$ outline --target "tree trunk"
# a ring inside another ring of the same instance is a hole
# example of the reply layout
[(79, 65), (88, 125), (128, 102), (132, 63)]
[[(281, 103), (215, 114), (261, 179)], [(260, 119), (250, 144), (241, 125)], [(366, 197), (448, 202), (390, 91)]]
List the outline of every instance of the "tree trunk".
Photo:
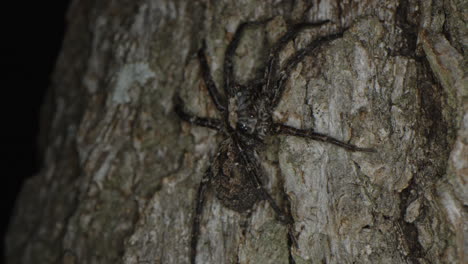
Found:
[(183, 1), (163, 0), (141, 1), (75, 1), (68, 13), (68, 31), (43, 113), (42, 143), (45, 167), (24, 185), (7, 236), (7, 260), (11, 263), (189, 263), (191, 223), (198, 185), (222, 138), (217, 132), (183, 123), (173, 111), (172, 99), (176, 91), (184, 99), (186, 109), (200, 116), (218, 116), (201, 77), (196, 53), (205, 39), (207, 56), (215, 82), (221, 88), (224, 51), (240, 22), (272, 19), (263, 26), (254, 27), (245, 33), (236, 52), (236, 77), (241, 83), (256, 77), (257, 70), (264, 65), (266, 48), (285, 33), (288, 25), (303, 21), (332, 21), (316, 29), (306, 30), (285, 47), (280, 57), (285, 59), (318, 36), (344, 31), (343, 37), (329, 43), (301, 62), (292, 72), (283, 99), (274, 114), (275, 121), (327, 134), (359, 146), (376, 148), (376, 153), (350, 152), (330, 144), (289, 136), (271, 137), (261, 156), (265, 172), (264, 186), (282, 208), (289, 202), (294, 223), (288, 227), (279, 222), (269, 204), (263, 201), (256, 204), (250, 215), (242, 215), (223, 207), (210, 190), (203, 212), (197, 250), (197, 263), (464, 263), (464, 254), (467, 250), (468, 110), (464, 52), (466, 48), (466, 2), (462, 0), (427, 1), (419, 0), (314, 1), (310, 9), (306, 1), (226, 1)]

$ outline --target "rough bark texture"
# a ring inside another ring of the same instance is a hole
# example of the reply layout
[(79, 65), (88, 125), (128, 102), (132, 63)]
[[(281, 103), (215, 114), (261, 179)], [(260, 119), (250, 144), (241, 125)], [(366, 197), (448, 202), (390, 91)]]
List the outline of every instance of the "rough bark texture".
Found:
[(217, 116), (201, 78), (195, 53), (205, 38), (210, 66), (219, 88), (222, 82), (222, 62), (225, 49), (240, 22), (275, 17), (266, 26), (253, 29), (246, 33), (237, 52), (236, 74), (241, 82), (253, 78), (264, 57), (266, 47), (286, 31), (286, 23), (330, 19), (331, 23), (318, 30), (307, 30), (282, 51), (282, 60), (317, 36), (345, 30), (344, 37), (324, 46), (316, 56), (306, 58), (292, 73), (286, 93), (275, 114), (275, 120), (300, 128), (312, 128), (360, 146), (377, 148), (377, 153), (351, 153), (332, 145), (293, 137), (272, 137), (262, 159), (268, 178), (264, 181), (269, 191), (283, 206), (286, 192), (291, 204), (297, 246), (287, 242), (287, 227), (278, 222), (267, 202), (258, 202), (249, 218), (222, 207), (211, 192), (204, 212), (198, 248), (197, 263), (417, 263), (463, 263), (467, 250), (468, 98), (466, 75), (466, 0), (429, 1), (419, 0), (314, 1), (313, 7), (307, 11), (305, 1), (179, 1), (167, 0), (107, 1), (75, 0), (68, 13), (69, 28), (43, 113), (42, 145), (45, 157), (43, 171), (25, 184), (7, 235), (7, 256), (9, 263), (188, 263), (190, 228), (196, 188), (221, 138), (216, 132), (182, 123), (172, 111), (172, 97), (177, 89), (185, 101), (187, 109), (201, 116)]

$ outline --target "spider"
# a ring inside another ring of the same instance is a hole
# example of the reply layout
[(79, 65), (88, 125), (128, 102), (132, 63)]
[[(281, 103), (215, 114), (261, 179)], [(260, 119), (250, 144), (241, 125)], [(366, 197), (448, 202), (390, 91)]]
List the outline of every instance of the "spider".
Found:
[(314, 23), (299, 23), (291, 26), (289, 30), (275, 43), (270, 47), (266, 63), (263, 67), (263, 77), (241, 85), (234, 79), (234, 68), (233, 57), (242, 35), (248, 27), (264, 24), (266, 22), (245, 22), (240, 24), (226, 50), (224, 58), (223, 96), (218, 90), (212, 78), (205, 53), (205, 42), (197, 54), (200, 65), (201, 74), (210, 96), (216, 108), (220, 112), (222, 120), (195, 116), (184, 110), (181, 99), (177, 94), (174, 98), (175, 112), (183, 120), (191, 124), (210, 128), (218, 131), (226, 137), (218, 147), (217, 153), (201, 180), (196, 196), (196, 203), (192, 222), (190, 256), (190, 263), (195, 263), (197, 253), (196, 249), (200, 231), (200, 223), (208, 187), (212, 187), (216, 196), (223, 206), (240, 213), (248, 211), (260, 200), (266, 200), (274, 211), (279, 221), (285, 224), (291, 224), (293, 220), (290, 213), (281, 209), (263, 186), (261, 181), (263, 173), (257, 154), (257, 149), (264, 144), (266, 136), (279, 135), (287, 135), (301, 137), (333, 144), (350, 151), (375, 152), (369, 148), (362, 148), (309, 129), (299, 129), (282, 124), (273, 121), (272, 114), (279, 102), (285, 89), (289, 74), (304, 57), (312, 53), (320, 47), (331, 41), (342, 37), (342, 33), (334, 34), (317, 38), (304, 48), (299, 50), (284, 62), (282, 68), (279, 64), (279, 52), (305, 28), (318, 27), (328, 22), (328, 20)]

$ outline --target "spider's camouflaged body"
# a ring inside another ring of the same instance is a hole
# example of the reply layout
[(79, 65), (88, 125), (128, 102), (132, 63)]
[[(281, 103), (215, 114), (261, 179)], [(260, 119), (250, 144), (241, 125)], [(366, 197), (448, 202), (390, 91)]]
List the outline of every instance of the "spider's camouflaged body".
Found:
[[(222, 142), (213, 161), (211, 169), (213, 176), (211, 182), (216, 196), (221, 202), (225, 206), (238, 212), (243, 212), (249, 210), (258, 201), (265, 198), (257, 192), (257, 184), (249, 178), (252, 173), (255, 173), (248, 170), (255, 170), (258, 166), (256, 156), (255, 148), (259, 145), (263, 144), (263, 140), (267, 133), (271, 122), (271, 115), (267, 114), (266, 104), (259, 98), (254, 93), (262, 88), (253, 85), (240, 87), (238, 91), (233, 97), (229, 99), (228, 110), (228, 122), (225, 124), (227, 133), (234, 133)], [(249, 166), (245, 166), (239, 151), (242, 151), (250, 161)]]
[(264, 65), (262, 78), (251, 81), (245, 85), (237, 84), (234, 78), (234, 71), (233, 58), (243, 31), (250, 26), (263, 25), (265, 22), (249, 22), (241, 24), (237, 29), (225, 52), (223, 84), (224, 96), (220, 94), (212, 78), (203, 47), (198, 53), (202, 77), (215, 106), (222, 116), (221, 120), (211, 118), (197, 117), (185, 112), (180, 98), (175, 95), (175, 111), (181, 119), (195, 125), (203, 126), (217, 130), (226, 136), (218, 148), (217, 153), (202, 179), (197, 194), (196, 203), (192, 226), (190, 263), (195, 264), (197, 252), (197, 244), (200, 231), (200, 225), (207, 189), (211, 186), (216, 196), (224, 206), (238, 212), (244, 212), (252, 208), (255, 203), (261, 200), (267, 200), (269, 204), (281, 222), (290, 224), (293, 220), (288, 210), (281, 209), (263, 186), (261, 180), (264, 176), (256, 150), (263, 145), (266, 136), (279, 134), (297, 136), (330, 143), (352, 151), (363, 151), (372, 152), (372, 149), (358, 147), (323, 134), (308, 130), (299, 129), (273, 122), (272, 115), (282, 96), (290, 73), (304, 57), (316, 51), (328, 43), (343, 36), (340, 33), (318, 38), (285, 60), (280, 67), (278, 60), (279, 53), (289, 41), (293, 40), (302, 29), (320, 26), (328, 21), (316, 23), (302, 23), (294, 25), (270, 48), (268, 59)]
[[(269, 134), (272, 125), (271, 116), (273, 109), (269, 109), (268, 97), (259, 96), (258, 92), (263, 89), (258, 83), (254, 83), (249, 86), (240, 86), (234, 96), (229, 99), (228, 108), (228, 115), (227, 122), (224, 123), (228, 136), (220, 145), (211, 167), (212, 174), (213, 174), (211, 182), (216, 196), (224, 206), (238, 212), (243, 212), (251, 209), (256, 202), (268, 198), (258, 190), (261, 184), (258, 180), (262, 172), (259, 168), (260, 165), (258, 161), (256, 149), (262, 145), (265, 137)], [(259, 176), (259, 177), (251, 178), (252, 173)], [(245, 158), (249, 161), (247, 162), (241, 159)]]
[(238, 212), (243, 212), (251, 208), (257, 201), (261, 200), (261, 197), (256, 190), (255, 184), (248, 179), (249, 175), (244, 166), (242, 166), (242, 162), (236, 154), (234, 143), (229, 137), (221, 143), (217, 153), (213, 161), (211, 169), (213, 174), (212, 185), (216, 195), (223, 205), (230, 209), (234, 210)]

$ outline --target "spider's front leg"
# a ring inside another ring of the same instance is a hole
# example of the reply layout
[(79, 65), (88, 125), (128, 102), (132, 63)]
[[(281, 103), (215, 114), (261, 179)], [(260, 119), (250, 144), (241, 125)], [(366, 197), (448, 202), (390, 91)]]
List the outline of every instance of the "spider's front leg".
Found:
[(201, 73), (209, 93), (218, 111), (222, 113), (226, 111), (227, 107), (227, 103), (225, 99), (220, 95), (211, 75), (205, 52), (206, 47), (206, 43), (204, 41), (202, 47), (198, 52), (197, 55), (200, 62)]
[[(197, 55), (200, 63), (200, 67), (202, 78), (205, 83), (210, 96), (214, 104), (218, 111), (222, 113), (226, 112), (227, 107), (227, 103), (225, 99), (220, 94), (212, 78), (207, 60), (205, 53), (206, 44), (203, 42), (202, 48), (198, 51)], [(221, 131), (223, 127), (222, 121), (216, 119), (210, 118), (197, 117), (185, 111), (183, 105), (182, 101), (178, 94), (174, 98), (174, 109), (177, 115), (183, 120), (192, 124), (196, 125), (210, 128), (215, 129)]]
[(295, 24), (277, 41), (273, 45), (270, 49), (267, 64), (264, 70), (264, 79), (266, 80), (266, 84), (263, 88), (262, 93), (265, 94), (278, 94), (278, 92), (274, 90), (274, 87), (271, 87), (272, 83), (272, 79), (277, 69), (278, 63), (279, 54), (284, 47), (292, 40), (303, 30), (309, 28), (318, 27), (329, 22), (329, 20), (326, 20), (313, 23), (301, 23)]
[[(279, 103), (286, 86), (286, 82), (288, 79), (291, 72), (306, 56), (311, 54), (325, 44), (342, 37), (344, 33), (339, 33), (321, 37), (316, 39), (290, 57), (288, 58), (275, 77), (268, 76), (267, 83), (271, 83), (269, 91), (265, 91), (270, 94), (271, 105), (271, 109), (275, 109)], [(375, 152), (375, 150), (371, 148), (362, 148), (342, 141), (324, 134), (318, 133), (311, 130), (304, 130), (295, 128), (280, 124), (273, 124), (273, 134), (282, 134), (303, 137), (336, 145), (351, 151), (371, 152)], [(293, 39), (297, 34), (301, 30), (307, 26), (318, 26), (326, 23), (326, 21), (316, 24), (309, 25), (307, 24), (300, 24), (294, 27), (293, 31), (285, 34), (272, 49), (272, 52), (270, 56), (270, 63), (274, 63), (274, 59), (287, 42)], [(266, 69), (266, 73), (271, 75), (270, 72), (274, 71), (274, 66), (270, 66)]]
[(202, 216), (204, 204), (205, 204), (206, 191), (210, 184), (212, 176), (211, 167), (209, 167), (205, 173), (202, 179), (198, 188), (196, 199), (196, 204), (192, 223), (190, 251), (190, 263), (195, 264), (196, 257), (197, 253), (197, 245), (200, 233), (200, 224)]
[(316, 39), (310, 43), (304, 48), (295, 53), (295, 54), (286, 60), (283, 67), (279, 71), (276, 77), (271, 85), (271, 97), (270, 97), (272, 109), (274, 109), (277, 107), (286, 87), (286, 83), (292, 70), (296, 67), (298, 63), (302, 61), (307, 55), (311, 55), (314, 51), (318, 50), (321, 46), (334, 40), (342, 37), (344, 35), (341, 33), (331, 35), (322, 37)]
[(291, 127), (281, 124), (273, 124), (273, 132), (279, 135), (279, 134), (295, 136), (300, 137), (307, 138), (318, 141), (330, 143), (336, 145), (345, 149), (353, 152), (357, 151), (364, 152), (376, 152), (375, 149), (369, 148), (363, 148), (341, 141), (337, 139), (321, 133), (314, 132), (313, 130), (309, 130), (299, 129)]
[(262, 21), (249, 22), (245, 22), (239, 25), (236, 30), (233, 37), (226, 50), (224, 60), (224, 88), (227, 96), (230, 98), (234, 97), (235, 93), (236, 93), (235, 88), (234, 65), (233, 60), (234, 56), (242, 35), (245, 30), (251, 26), (255, 26), (262, 25), (271, 20), (270, 18), (266, 20)]

